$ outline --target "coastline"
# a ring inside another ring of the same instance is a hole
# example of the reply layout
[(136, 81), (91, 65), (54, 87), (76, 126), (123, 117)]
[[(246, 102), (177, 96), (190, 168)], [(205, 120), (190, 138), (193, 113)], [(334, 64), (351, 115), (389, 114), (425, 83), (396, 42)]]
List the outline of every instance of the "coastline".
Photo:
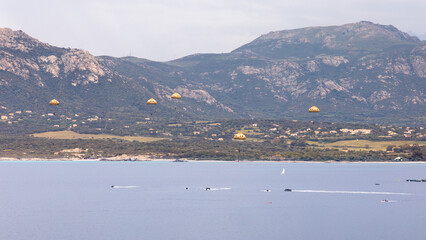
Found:
[(60, 159), (38, 158), (16, 158), (0, 157), (0, 162), (57, 162), (61, 161), (68, 162), (198, 162), (213, 163), (236, 162), (249, 163), (253, 162), (258, 163), (315, 163), (320, 164), (339, 163), (343, 164), (352, 163), (361, 164), (359, 163), (372, 164), (381, 164), (379, 163), (387, 164), (391, 163), (412, 164), (426, 164), (426, 161), (337, 161), (333, 160), (321, 161), (314, 161), (292, 160), (206, 160), (184, 159), (170, 159), (154, 158), (144, 155), (142, 156), (128, 156), (124, 157), (120, 156), (119, 157), (103, 158), (84, 159), (78, 158), (64, 158)]

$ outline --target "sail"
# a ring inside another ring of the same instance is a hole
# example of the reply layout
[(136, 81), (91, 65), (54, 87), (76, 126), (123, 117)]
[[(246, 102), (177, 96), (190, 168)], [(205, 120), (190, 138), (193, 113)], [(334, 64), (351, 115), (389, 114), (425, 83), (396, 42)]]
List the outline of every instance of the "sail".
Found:
[(283, 168), (281, 174), (284, 175), (285, 173), (285, 168)]

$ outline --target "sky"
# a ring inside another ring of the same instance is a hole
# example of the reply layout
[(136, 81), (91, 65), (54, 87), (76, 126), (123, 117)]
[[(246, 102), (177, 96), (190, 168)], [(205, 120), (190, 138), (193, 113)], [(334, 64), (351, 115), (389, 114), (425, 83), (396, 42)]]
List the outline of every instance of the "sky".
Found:
[(415, 33), (426, 36), (426, 0), (330, 0), (326, 1), (312, 0), (70, 0), (0, 0), (0, 27), (6, 27), (16, 30), (21, 30), (43, 42), (60, 47), (85, 49), (97, 56), (106, 55), (118, 57), (133, 56), (158, 61), (167, 61), (197, 53), (222, 53), (229, 52), (268, 32), (314, 26), (340, 25), (364, 20), (385, 25), (392, 25), (405, 32)]

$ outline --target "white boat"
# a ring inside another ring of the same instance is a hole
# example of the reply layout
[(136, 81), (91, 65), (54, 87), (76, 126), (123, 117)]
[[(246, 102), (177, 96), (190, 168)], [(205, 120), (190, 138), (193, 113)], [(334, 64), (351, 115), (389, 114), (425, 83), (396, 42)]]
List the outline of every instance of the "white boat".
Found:
[(285, 168), (283, 168), (281, 174), (282, 175), (286, 174), (285, 173)]

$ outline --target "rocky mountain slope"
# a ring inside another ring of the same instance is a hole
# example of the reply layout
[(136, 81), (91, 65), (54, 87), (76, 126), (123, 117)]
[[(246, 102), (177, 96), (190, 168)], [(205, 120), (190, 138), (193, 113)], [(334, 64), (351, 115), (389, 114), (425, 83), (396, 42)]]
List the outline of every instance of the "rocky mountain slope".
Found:
[[(154, 115), (159, 118), (175, 119), (271, 118), (339, 121), (424, 122), (426, 114), (425, 82), (426, 78), (426, 42), (410, 36), (393, 27), (364, 22), (339, 26), (313, 27), (268, 33), (229, 53), (223, 54), (196, 54), (172, 61), (161, 63), (133, 57), (117, 58), (104, 56), (96, 57), (83, 50), (58, 48), (41, 42), (20, 31), (0, 28), (0, 114), (21, 110), (43, 113), (52, 109), (47, 103), (52, 98), (60, 99), (62, 105), (54, 110), (69, 114), (96, 114), (100, 116), (121, 118), (130, 121)], [(322, 109), (320, 114), (308, 114), (307, 110), (312, 104)], [(182, 101), (173, 101), (169, 97), (175, 90), (183, 95)], [(146, 105), (146, 100), (155, 97), (159, 103), (155, 107)]]

